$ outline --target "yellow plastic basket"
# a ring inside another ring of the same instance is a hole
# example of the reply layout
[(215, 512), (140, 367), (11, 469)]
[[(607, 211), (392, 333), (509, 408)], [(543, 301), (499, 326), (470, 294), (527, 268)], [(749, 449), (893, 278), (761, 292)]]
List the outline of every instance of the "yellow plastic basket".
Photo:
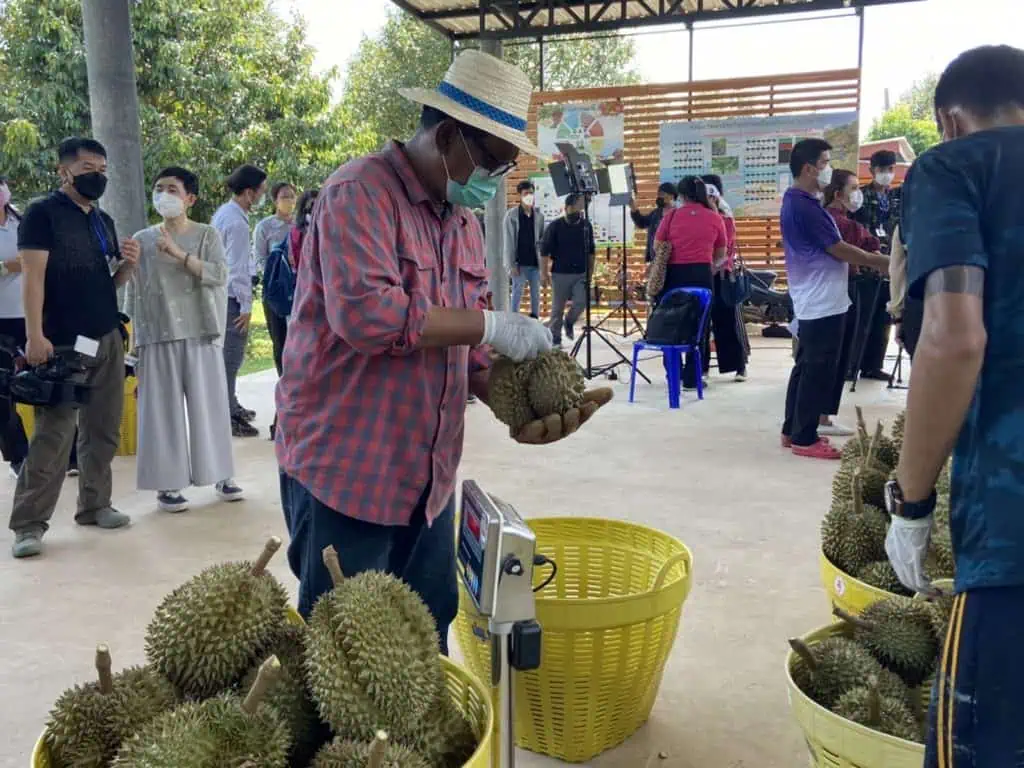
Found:
[[(886, 735), (844, 719), (813, 701), (800, 690), (793, 680), (791, 670), (797, 655), (791, 651), (787, 656), (785, 671), (791, 710), (805, 737), (810, 754), (810, 767), (815, 768), (921, 768), (924, 758), (923, 745)], [(840, 625), (832, 624), (809, 633), (801, 639), (810, 646), (830, 636), (845, 633)]]
[[(441, 657), (449, 696), (469, 722), (479, 740), (478, 748), (470, 759), (464, 764), (463, 768), (491, 768), (494, 725), (494, 713), (488, 689), (468, 671), (446, 657)], [(41, 734), (35, 745), (31, 758), (31, 768), (51, 768), (51, 762), (44, 738)], [(289, 606), (287, 614), (288, 621), (301, 626), (305, 622), (295, 609)]]
[[(135, 395), (138, 384), (137, 377), (129, 377), (125, 380), (124, 397), (124, 405), (121, 423), (119, 446), (117, 456), (134, 456), (137, 452), (137, 401)], [(22, 404), (17, 404), (16, 409), (21, 418), (26, 435), (31, 439), (34, 429), (34, 421), (35, 411), (34, 407)]]
[[(550, 518), (528, 521), (537, 536), (537, 549), (557, 563), (558, 571), (554, 581), (537, 594), (537, 618), (543, 629), (541, 667), (536, 671), (516, 674), (516, 736), (519, 747), (570, 762), (582, 762), (622, 743), (647, 721), (657, 696), (667, 658), (675, 641), (683, 605), (692, 584), (692, 555), (681, 541), (646, 526), (608, 520), (580, 518)], [(469, 667), (481, 680), (490, 681), (491, 649), (486, 619), (480, 616), (466, 590), (460, 585), (460, 612), (456, 622), (456, 634)], [(535, 568), (534, 581), (539, 585), (548, 575), (547, 568)]]
[(820, 568), (822, 584), (830, 600), (830, 607), (838, 607), (851, 614), (858, 615), (871, 604), (894, 596), (893, 593), (878, 588), (859, 580), (836, 567), (829, 560), (822, 551), (820, 555)]

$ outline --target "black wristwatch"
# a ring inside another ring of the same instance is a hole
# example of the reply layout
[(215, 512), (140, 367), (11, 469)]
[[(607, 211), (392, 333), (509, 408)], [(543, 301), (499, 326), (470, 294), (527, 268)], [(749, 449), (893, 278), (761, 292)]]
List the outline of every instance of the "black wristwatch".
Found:
[(892, 479), (885, 484), (885, 501), (887, 510), (890, 515), (910, 520), (919, 520), (927, 517), (932, 514), (936, 505), (937, 495), (935, 489), (924, 501), (910, 502), (906, 501), (898, 480)]

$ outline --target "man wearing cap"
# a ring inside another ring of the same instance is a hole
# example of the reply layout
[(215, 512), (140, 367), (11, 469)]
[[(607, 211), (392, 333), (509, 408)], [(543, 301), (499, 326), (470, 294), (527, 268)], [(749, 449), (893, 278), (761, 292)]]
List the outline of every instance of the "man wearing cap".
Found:
[[(532, 86), (520, 69), (481, 52), (468, 50), (455, 60), (437, 90), (408, 89), (401, 94), (424, 107), (419, 129), (406, 145), (392, 140), (381, 152), (348, 162), (331, 176), (321, 189), (305, 241), (277, 396), (278, 426), (276, 440), (284, 513), (290, 533), (289, 562), (300, 581), (299, 613), (308, 616), (317, 597), (332, 587), (321, 553), (328, 544), (337, 548), (345, 575), (380, 569), (402, 578), (422, 597), (436, 621), (442, 652), (458, 606), (454, 553), (454, 491), (463, 438), (467, 393), (487, 401), (491, 350), (519, 361), (551, 349), (551, 335), (539, 321), (519, 313), (486, 311), (487, 280), (482, 233), (471, 211), (491, 199), (521, 151), (539, 154), (525, 134)], [(612, 397), (607, 389), (590, 391), (582, 407), (529, 424), (512, 437), (521, 443), (549, 443), (569, 434)]]

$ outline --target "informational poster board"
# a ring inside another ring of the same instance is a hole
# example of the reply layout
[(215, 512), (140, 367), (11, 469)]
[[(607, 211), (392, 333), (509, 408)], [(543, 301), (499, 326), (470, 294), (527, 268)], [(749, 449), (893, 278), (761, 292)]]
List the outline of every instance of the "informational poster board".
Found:
[[(595, 168), (624, 162), (624, 117), (621, 103), (616, 100), (600, 103), (563, 105), (545, 104), (540, 107), (538, 119), (538, 145), (543, 155), (545, 165), (563, 159), (556, 146), (560, 142), (571, 142), (579, 151), (590, 156)], [(593, 197), (589, 212), (598, 245), (633, 243), (633, 225), (627, 211), (625, 231), (623, 225), (622, 207), (609, 205), (609, 194), (600, 194)], [(536, 187), (536, 202), (549, 222), (564, 213), (564, 197), (556, 196), (553, 184), (546, 173), (529, 177)]]
[(722, 119), (662, 124), (660, 131), (660, 181), (676, 183), (686, 175), (718, 174), (723, 180), (725, 197), (735, 215), (753, 217), (779, 215), (783, 195), (792, 182), (792, 176), (788, 165), (793, 144), (805, 138), (823, 138), (832, 145), (832, 167), (856, 171), (858, 154), (858, 113), (842, 112), (762, 118)]

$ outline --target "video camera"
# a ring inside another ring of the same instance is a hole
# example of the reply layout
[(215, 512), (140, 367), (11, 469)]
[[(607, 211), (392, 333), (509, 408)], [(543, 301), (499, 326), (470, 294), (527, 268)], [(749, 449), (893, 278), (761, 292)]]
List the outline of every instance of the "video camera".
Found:
[(54, 356), (46, 362), (37, 366), (24, 366), (19, 371), (17, 363), (20, 356), (14, 341), (8, 338), (0, 338), (0, 397), (10, 399), (18, 403), (40, 407), (50, 407), (65, 404), (75, 408), (88, 404), (91, 390), (85, 383), (86, 371), (80, 354), (71, 349), (55, 350)]

